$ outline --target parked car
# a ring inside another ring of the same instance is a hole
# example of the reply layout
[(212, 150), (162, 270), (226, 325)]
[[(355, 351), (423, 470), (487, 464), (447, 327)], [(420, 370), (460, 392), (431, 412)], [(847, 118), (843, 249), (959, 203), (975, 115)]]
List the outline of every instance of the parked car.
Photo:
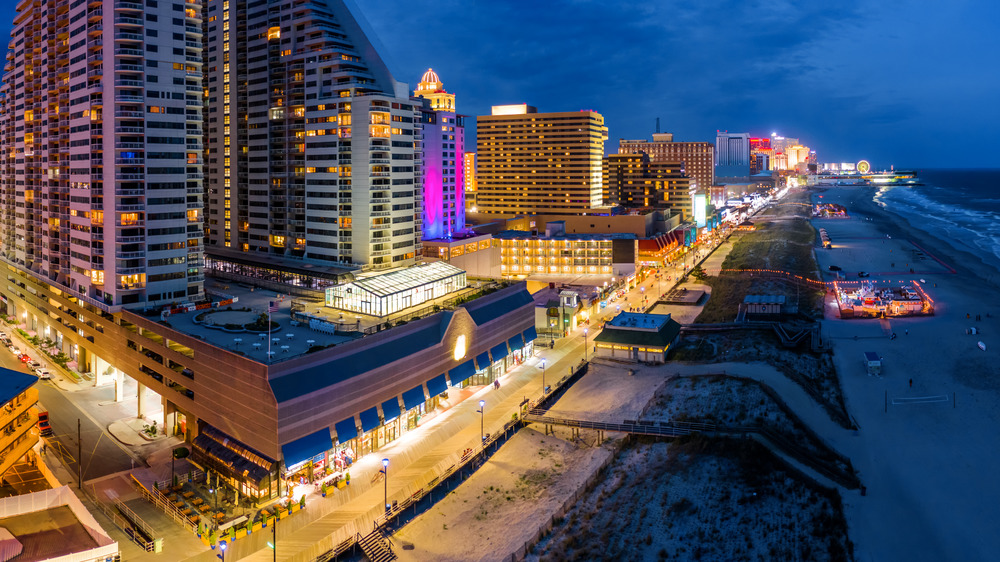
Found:
[(0, 342), (1, 342), (7, 345), (11, 345), (12, 341), (9, 335), (5, 333), (0, 333)]
[(19, 357), (21, 354), (20, 350), (15, 346), (11, 344), (12, 345), (8, 345), (8, 348), (14, 355)]
[(18, 357), (22, 363), (27, 363), (33, 360), (25, 353), (23, 354), (19, 354)]
[(51, 376), (48, 370), (44, 368), (38, 368), (35, 372), (39, 379), (44, 380), (50, 380)]
[(34, 360), (29, 359), (29, 360), (26, 364), (27, 367), (33, 372), (37, 372), (37, 370), (41, 369), (42, 365), (38, 362)]
[(861, 278), (866, 278), (870, 276), (871, 275), (867, 272), (862, 271), (858, 272), (858, 277)]
[(828, 271), (842, 271), (842, 268), (838, 266), (834, 265), (830, 265), (828, 269), (830, 270)]

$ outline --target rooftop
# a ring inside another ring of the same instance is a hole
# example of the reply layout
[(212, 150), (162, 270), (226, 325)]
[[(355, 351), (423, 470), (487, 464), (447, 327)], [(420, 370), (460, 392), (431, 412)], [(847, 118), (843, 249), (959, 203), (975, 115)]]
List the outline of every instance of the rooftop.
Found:
[(0, 368), (0, 404), (5, 404), (9, 402), (38, 381), (37, 377), (33, 375), (5, 368)]
[(359, 279), (350, 284), (377, 296), (386, 296), (417, 287), (453, 276), (465, 273), (465, 271), (446, 262), (440, 261), (411, 267), (390, 273)]
[(661, 329), (671, 318), (670, 314), (649, 314), (643, 313), (621, 312), (608, 322), (606, 326), (616, 328), (632, 330), (657, 331)]
[(60, 488), (0, 499), (0, 528), (6, 528), (21, 545), (23, 549), (15, 559), (19, 562), (31, 562), (54, 559), (78, 560), (91, 560), (109, 558), (118, 552), (117, 543), (108, 536), (67, 485)]
[[(414, 312), (423, 317), (432, 314), (433, 306), (473, 294), (482, 289), (483, 283), (474, 283), (464, 290), (451, 293), (384, 318), (343, 311), (327, 307), (321, 299), (295, 297), (228, 281), (207, 277), (206, 290), (213, 302), (224, 302), (229, 298), (237, 299), (233, 303), (209, 309), (186, 312), (176, 311), (165, 318), (165, 323), (171, 328), (220, 348), (243, 355), (252, 360), (268, 364), (268, 352), (271, 351), (271, 363), (287, 360), (304, 355), (312, 348), (321, 348), (352, 341), (360, 337), (358, 331), (371, 333), (391, 322), (403, 319), (412, 320)], [(245, 330), (243, 326), (253, 323), (261, 314), (266, 314), (271, 303), (278, 309), (270, 313), (271, 320), (279, 325), (269, 336), (265, 333)], [(465, 305), (471, 311), (477, 309), (476, 300)], [(339, 335), (333, 332), (351, 332), (353, 335)], [(150, 320), (159, 320), (158, 312)], [(292, 318), (293, 308), (298, 321)]]
[(595, 241), (610, 240), (633, 240), (638, 238), (634, 234), (630, 233), (589, 233), (561, 234), (550, 236), (546, 236), (543, 234), (534, 234), (530, 231), (512, 230), (507, 230), (498, 233), (493, 237), (497, 239), (514, 240), (528, 240), (532, 239), (545, 240), (591, 240)]

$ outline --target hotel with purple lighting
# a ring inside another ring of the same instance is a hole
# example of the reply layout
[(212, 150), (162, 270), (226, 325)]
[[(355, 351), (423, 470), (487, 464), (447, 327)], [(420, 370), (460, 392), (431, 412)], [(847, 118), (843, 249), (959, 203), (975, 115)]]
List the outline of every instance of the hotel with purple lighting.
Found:
[(423, 75), (414, 92), (414, 97), (422, 99), (420, 151), (422, 155), (422, 172), (418, 180), (422, 187), (423, 199), (423, 239), (428, 240), (451, 238), (465, 230), (465, 187), (463, 162), (464, 148), (464, 116), (455, 112), (455, 94), (446, 92), (438, 76), (431, 68)]

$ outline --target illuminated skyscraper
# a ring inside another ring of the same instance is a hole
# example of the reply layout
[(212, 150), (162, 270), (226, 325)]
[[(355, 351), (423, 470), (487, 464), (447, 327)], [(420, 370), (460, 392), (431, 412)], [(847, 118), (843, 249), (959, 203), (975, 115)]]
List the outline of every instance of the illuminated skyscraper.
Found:
[(428, 68), (413, 95), (422, 99), (420, 150), (422, 165), (418, 179), (418, 185), (422, 192), (423, 206), (423, 239), (447, 238), (465, 229), (465, 192), (463, 155), (464, 151), (464, 116), (455, 114), (455, 95), (445, 91), (442, 83), (434, 71)]
[(477, 212), (477, 197), (478, 185), (476, 175), (476, 152), (466, 152), (464, 155), (464, 173), (466, 210), (470, 212)]
[(239, 0), (207, 0), (206, 88), (208, 113), (206, 128), (208, 183), (207, 251), (211, 260), (240, 262), (261, 255), (292, 266), (304, 260), (317, 264), (372, 269), (412, 265), (420, 248), (421, 216), (419, 187), (414, 183), (421, 163), (414, 145), (419, 139), (420, 106), (409, 99), (407, 85), (395, 81), (353, 14), (342, 0), (315, 3), (277, 4)]
[(707, 191), (715, 182), (714, 167), (714, 148), (711, 142), (674, 142), (672, 133), (655, 133), (652, 141), (620, 139), (618, 153), (623, 154), (636, 154), (643, 153), (649, 155), (651, 163), (680, 163), (683, 167), (684, 174), (691, 178), (691, 191)]
[(3, 79), (2, 139), (3, 167), (0, 183), (4, 201), (0, 243), (6, 264), (50, 286), (108, 309), (123, 306), (146, 306), (203, 298), (202, 197), (202, 8), (199, 0), (180, 4), (124, 2), (109, 4), (52, 0), (24, 0), (18, 4)]
[(477, 208), (480, 213), (504, 215), (533, 214), (578, 215), (585, 214), (602, 205), (602, 158), (607, 132), (602, 115), (592, 110), (555, 113), (538, 113), (534, 106), (520, 105), (493, 106), (491, 115), (477, 117)]

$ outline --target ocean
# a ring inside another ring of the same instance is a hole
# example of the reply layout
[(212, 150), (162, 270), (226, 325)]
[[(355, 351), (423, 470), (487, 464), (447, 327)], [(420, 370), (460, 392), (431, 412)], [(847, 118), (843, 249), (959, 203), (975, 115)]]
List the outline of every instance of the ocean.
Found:
[(986, 275), (1000, 273), (1000, 169), (930, 169), (916, 171), (923, 185), (908, 187), (884, 187), (876, 191), (874, 200), (889, 211), (901, 215), (915, 228), (929, 233), (934, 239), (981, 257), (986, 264), (995, 270)]

